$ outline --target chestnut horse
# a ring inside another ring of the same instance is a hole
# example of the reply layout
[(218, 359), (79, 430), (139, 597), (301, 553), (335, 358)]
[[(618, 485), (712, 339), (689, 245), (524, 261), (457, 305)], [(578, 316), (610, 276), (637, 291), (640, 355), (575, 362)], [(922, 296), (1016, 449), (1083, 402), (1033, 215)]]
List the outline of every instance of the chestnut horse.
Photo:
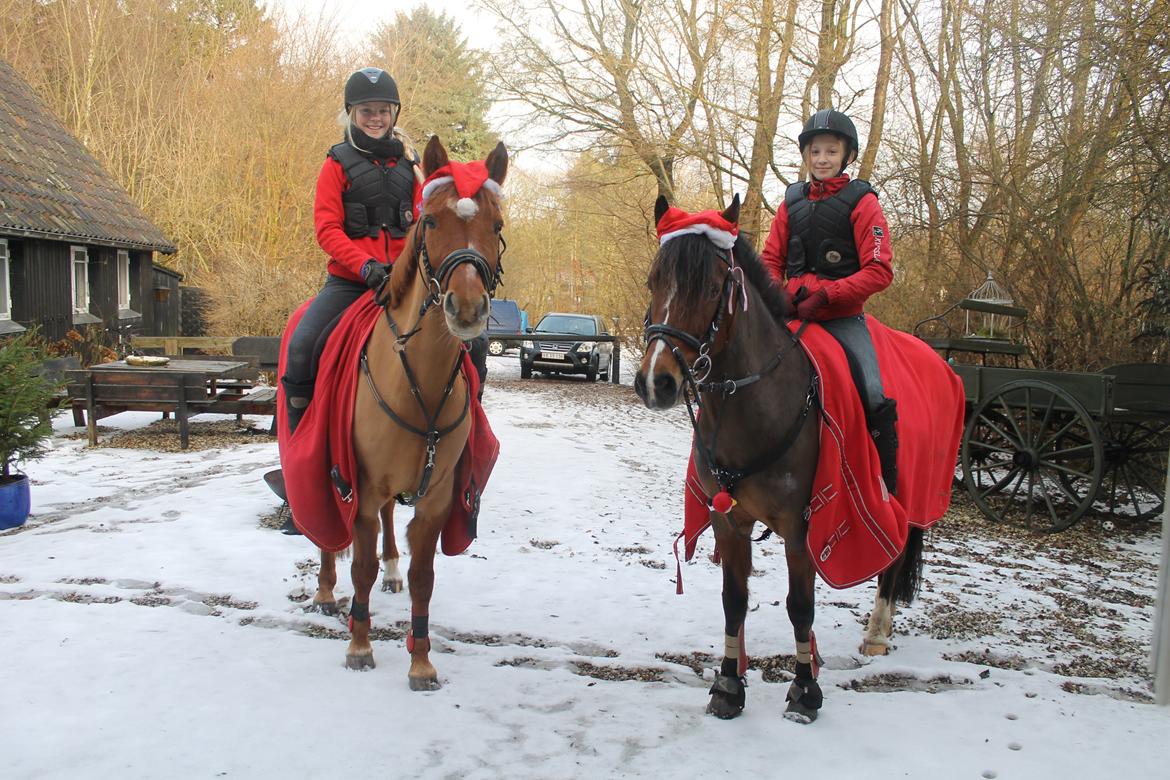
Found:
[[(789, 579), (787, 610), (796, 637), (796, 676), (788, 692), (785, 717), (805, 724), (815, 720), (823, 700), (816, 678), (819, 663), (813, 634), (815, 569), (804, 541), (808, 528), (806, 516), (818, 458), (818, 419), (813, 366), (784, 322), (792, 318), (789, 297), (774, 284), (746, 238), (740, 235), (729, 255), (703, 235), (681, 235), (664, 243), (648, 273), (651, 302), (646, 323), (646, 350), (635, 380), (635, 391), (650, 409), (669, 409), (682, 400), (699, 403), (703, 413), (692, 420), (695, 429), (693, 453), (702, 489), (710, 497), (722, 490), (733, 492), (736, 502), (725, 515), (712, 510), (712, 525), (722, 560), (725, 655), (714, 682), (707, 711), (721, 718), (735, 718), (744, 708), (745, 695), (740, 643), (748, 602), (748, 578), (752, 569), (751, 532), (757, 521), (783, 539)], [(878, 592), (861, 650), (870, 654), (886, 651), (894, 599), (908, 604), (915, 594), (921, 570), (922, 530), (913, 528), (901, 557), (879, 576)], [(738, 195), (722, 216), (733, 224), (739, 217)], [(670, 204), (661, 196), (656, 204), (656, 221), (660, 221)]]
[[(401, 590), (393, 528), (394, 499), (400, 496), (413, 496), (414, 515), (406, 533), (411, 555), (408, 576), (412, 621), (407, 643), (411, 658), (408, 680), (413, 691), (438, 689), (438, 674), (429, 657), (428, 616), (434, 581), (434, 561), (438, 539), (453, 503), (454, 471), (468, 437), (470, 396), (461, 369), (463, 342), (477, 337), (486, 327), (492, 293), (501, 273), (503, 221), (499, 198), (489, 187), (482, 187), (470, 204), (461, 200), (450, 182), (430, 193), (380, 296), (386, 314), (378, 319), (366, 348), (365, 369), (355, 399), (353, 438), (358, 471), (358, 510), (353, 529), (351, 636), (345, 663), (351, 669), (374, 667), (370, 630), (369, 597), (379, 569), (378, 553), (379, 511), (383, 519), (385, 572), (384, 589)], [(336, 554), (322, 551), (319, 585), (313, 604), (323, 611), (335, 611)], [(508, 167), (507, 149), (500, 142), (485, 160), (489, 179), (502, 186)], [(448, 154), (436, 135), (428, 143), (421, 163), (428, 174), (448, 164)]]

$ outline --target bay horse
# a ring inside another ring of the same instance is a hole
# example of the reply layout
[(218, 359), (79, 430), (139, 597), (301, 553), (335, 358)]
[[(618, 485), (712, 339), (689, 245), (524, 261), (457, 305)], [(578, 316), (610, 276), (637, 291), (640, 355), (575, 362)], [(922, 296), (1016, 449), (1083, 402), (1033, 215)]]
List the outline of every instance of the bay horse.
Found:
[[(807, 515), (819, 452), (819, 418), (814, 367), (785, 323), (794, 316), (788, 294), (774, 284), (746, 237), (740, 235), (730, 251), (718, 248), (706, 235), (679, 235), (662, 244), (650, 268), (648, 282), (651, 298), (645, 327), (646, 350), (635, 380), (635, 391), (649, 409), (670, 409), (682, 400), (699, 404), (702, 414), (692, 416), (694, 431), (693, 455), (702, 489), (709, 496), (733, 491), (735, 502), (726, 513), (712, 510), (711, 519), (722, 563), (725, 654), (712, 686), (707, 712), (726, 719), (740, 715), (746, 700), (740, 646), (748, 602), (748, 578), (752, 569), (752, 528), (758, 522), (783, 539), (789, 579), (787, 611), (795, 633), (796, 651), (795, 678), (788, 691), (785, 718), (804, 723), (815, 721), (824, 698), (816, 678), (819, 663), (813, 631), (815, 567), (806, 546)], [(909, 604), (916, 593), (922, 565), (922, 530), (913, 527), (901, 556), (879, 576), (878, 590), (861, 649), (865, 654), (883, 654), (889, 646), (894, 600)], [(732, 224), (739, 220), (738, 194), (721, 216)], [(654, 211), (659, 223), (670, 204), (660, 196)]]
[[(385, 315), (379, 317), (366, 346), (365, 365), (354, 403), (353, 443), (357, 462), (359, 504), (353, 530), (351, 577), (354, 591), (350, 613), (351, 638), (346, 655), (347, 668), (363, 669), (375, 666), (370, 640), (369, 596), (379, 568), (377, 547), (380, 511), (383, 525), (384, 590), (401, 590), (393, 525), (394, 500), (400, 496), (414, 496), (414, 516), (407, 529), (410, 558), (408, 578), (412, 619), (406, 645), (412, 658), (407, 678), (412, 690), (434, 690), (440, 687), (437, 671), (429, 659), (429, 606), (434, 584), (434, 561), (438, 538), (452, 506), (455, 468), (468, 438), (470, 394), (461, 372), (463, 342), (476, 338), (487, 325), (491, 296), (501, 274), (503, 216), (496, 188), (482, 186), (474, 198), (462, 200), (451, 182), (430, 192), (380, 295)], [(312, 603), (324, 612), (335, 611), (336, 553), (322, 551), (318, 587)], [(485, 159), (488, 179), (502, 186), (508, 169), (508, 152), (500, 142)], [(425, 148), (422, 165), (428, 175), (449, 164), (448, 153), (436, 135)]]

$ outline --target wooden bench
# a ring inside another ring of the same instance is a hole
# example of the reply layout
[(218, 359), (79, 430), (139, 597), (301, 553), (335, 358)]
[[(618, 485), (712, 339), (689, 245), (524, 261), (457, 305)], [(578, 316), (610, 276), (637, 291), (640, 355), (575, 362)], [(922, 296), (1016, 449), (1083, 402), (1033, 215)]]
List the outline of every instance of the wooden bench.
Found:
[(69, 393), (65, 385), (68, 372), (80, 369), (81, 365), (79, 359), (76, 355), (46, 359), (35, 373), (58, 387), (51, 400), (49, 405), (52, 410), (65, 405), (70, 401)]
[[(1007, 338), (990, 338), (971, 335), (956, 337), (948, 316), (957, 309), (965, 313), (972, 312), (995, 315), (1022, 322), (1027, 316), (1026, 309), (968, 298), (963, 298), (940, 314), (920, 321), (913, 327), (913, 333), (932, 347), (942, 352), (945, 358), (950, 359), (952, 352), (972, 353), (981, 355), (982, 361), (986, 365), (988, 355), (995, 354), (1013, 357), (1015, 367), (1019, 367), (1019, 358), (1027, 353), (1026, 347)], [(945, 328), (946, 336), (920, 336), (920, 330), (933, 322)]]
[(258, 370), (256, 360), (225, 359), (213, 356), (187, 356), (173, 359), (164, 367), (133, 367), (119, 361), (68, 372), (68, 391), (73, 400), (75, 424), (87, 426), (90, 445), (97, 444), (96, 420), (125, 411), (157, 411), (166, 416), (173, 413), (178, 421), (181, 447), (187, 449), (189, 437), (188, 418), (196, 414), (205, 413), (235, 414), (238, 420), (245, 414), (275, 414), (276, 391), (271, 387), (253, 385)]

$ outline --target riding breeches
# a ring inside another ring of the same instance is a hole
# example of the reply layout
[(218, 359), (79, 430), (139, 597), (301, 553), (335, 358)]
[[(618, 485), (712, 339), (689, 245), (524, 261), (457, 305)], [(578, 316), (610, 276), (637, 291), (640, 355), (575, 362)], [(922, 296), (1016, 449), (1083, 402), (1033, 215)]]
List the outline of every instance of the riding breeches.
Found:
[(840, 343), (845, 353), (853, 378), (868, 414), (878, 409), (885, 400), (876, 354), (865, 321), (865, 314), (823, 321), (819, 323)]
[(286, 394), (291, 398), (311, 399), (316, 370), (315, 357), (319, 340), (325, 335), (335, 321), (344, 311), (368, 290), (364, 284), (329, 275), (321, 290), (309, 305), (289, 340), (285, 374), (282, 380)]

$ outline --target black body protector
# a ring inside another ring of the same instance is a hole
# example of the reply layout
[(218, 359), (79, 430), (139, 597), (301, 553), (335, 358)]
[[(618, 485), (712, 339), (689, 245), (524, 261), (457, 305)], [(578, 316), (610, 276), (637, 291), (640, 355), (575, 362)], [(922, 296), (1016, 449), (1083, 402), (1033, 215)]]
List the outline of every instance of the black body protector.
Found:
[(342, 195), (345, 216), (344, 229), (349, 238), (377, 237), (383, 229), (396, 239), (403, 238), (413, 221), (413, 201), (415, 178), (412, 162), (405, 156), (399, 157), (395, 166), (377, 165), (347, 142), (341, 142), (330, 148), (328, 155), (340, 163), (344, 170), (350, 186)]
[(851, 220), (852, 211), (864, 195), (874, 191), (868, 181), (853, 179), (835, 195), (823, 200), (813, 201), (808, 198), (808, 182), (797, 182), (788, 187), (785, 197), (790, 235), (786, 261), (786, 274), (789, 279), (810, 271), (820, 278), (835, 280), (846, 277), (860, 270), (860, 263)]

